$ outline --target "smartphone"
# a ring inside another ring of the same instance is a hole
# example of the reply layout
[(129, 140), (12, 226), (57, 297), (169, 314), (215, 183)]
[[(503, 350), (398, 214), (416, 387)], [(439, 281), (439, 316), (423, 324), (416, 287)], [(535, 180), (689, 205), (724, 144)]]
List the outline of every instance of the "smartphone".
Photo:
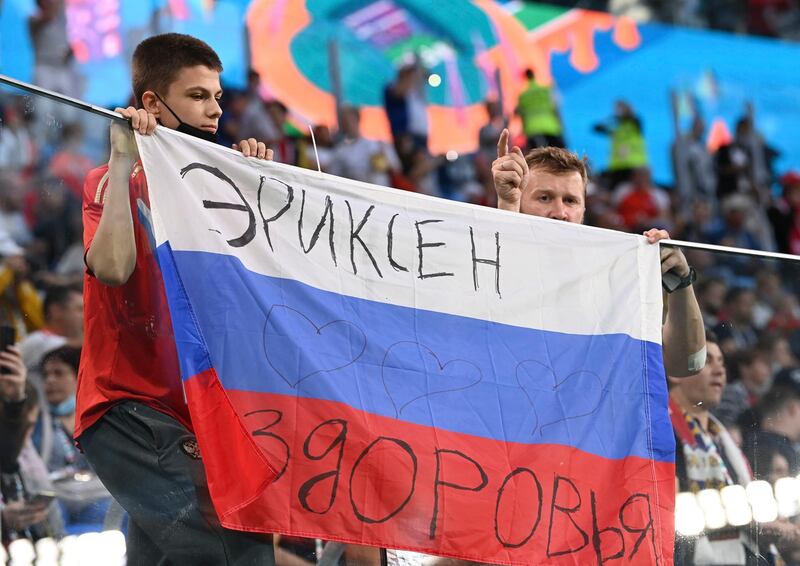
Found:
[(56, 496), (55, 492), (49, 491), (41, 491), (36, 493), (31, 494), (27, 497), (26, 502), (33, 505), (42, 506), (48, 505), (54, 500)]
[[(14, 327), (7, 325), (0, 325), (0, 351), (6, 351), (8, 347), (14, 345), (16, 342), (16, 332)], [(0, 373), (5, 374), (9, 373), (9, 370), (3, 367), (0, 367)]]

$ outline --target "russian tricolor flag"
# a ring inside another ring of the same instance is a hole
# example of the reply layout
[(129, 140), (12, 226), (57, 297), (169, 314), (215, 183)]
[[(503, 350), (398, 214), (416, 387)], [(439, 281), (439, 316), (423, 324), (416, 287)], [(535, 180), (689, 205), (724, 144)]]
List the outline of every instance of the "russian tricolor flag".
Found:
[(184, 385), (216, 509), (225, 527), (352, 542), (504, 564), (671, 564), (673, 543), (674, 447), (662, 359), (659, 251), (641, 237), (503, 212), (359, 183), (275, 163), (257, 161), (160, 128), (153, 137), (137, 137), (149, 184), (155, 240), (172, 318)]

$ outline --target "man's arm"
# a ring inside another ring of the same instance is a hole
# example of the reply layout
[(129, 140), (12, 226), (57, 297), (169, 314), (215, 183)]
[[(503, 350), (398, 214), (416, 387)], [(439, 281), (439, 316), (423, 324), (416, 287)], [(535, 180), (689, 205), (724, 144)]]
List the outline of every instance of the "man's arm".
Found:
[(117, 286), (126, 283), (133, 271), (136, 263), (136, 249), (132, 214), (129, 197), (129, 179), (132, 168), (139, 156), (133, 132), (135, 130), (142, 134), (152, 134), (156, 126), (156, 118), (144, 110), (137, 110), (130, 107), (126, 109), (119, 108), (115, 110), (130, 120), (131, 130), (123, 125), (115, 123), (111, 125), (111, 153), (108, 165), (108, 182), (102, 214), (95, 234), (86, 256), (87, 265), (97, 279), (106, 285)]
[[(667, 314), (663, 329), (663, 351), (666, 374), (675, 377), (686, 377), (697, 374), (705, 365), (705, 330), (701, 311), (693, 290), (693, 285), (689, 286), (667, 294)], [(684, 255), (680, 250), (673, 248), (661, 248), (661, 267), (662, 275), (670, 271), (682, 278), (688, 276), (690, 268)], [(643, 233), (651, 244), (670, 237), (665, 230), (653, 229)]]

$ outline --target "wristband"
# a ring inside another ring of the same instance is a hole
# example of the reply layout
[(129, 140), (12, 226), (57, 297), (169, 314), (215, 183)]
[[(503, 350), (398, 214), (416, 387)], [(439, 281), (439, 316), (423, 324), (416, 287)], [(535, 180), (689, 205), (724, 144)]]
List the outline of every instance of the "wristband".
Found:
[(666, 273), (662, 277), (662, 285), (667, 293), (672, 293), (677, 290), (685, 288), (691, 285), (696, 281), (697, 275), (693, 267), (690, 266), (688, 274), (684, 277), (681, 277), (671, 271)]

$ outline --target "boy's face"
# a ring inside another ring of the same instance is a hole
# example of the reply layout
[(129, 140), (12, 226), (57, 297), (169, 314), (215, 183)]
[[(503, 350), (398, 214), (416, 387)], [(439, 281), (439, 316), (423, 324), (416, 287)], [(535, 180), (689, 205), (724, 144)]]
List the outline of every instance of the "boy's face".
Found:
[[(184, 122), (189, 125), (212, 133), (216, 132), (222, 111), (219, 103), (222, 93), (218, 72), (202, 65), (184, 68), (179, 72), (176, 78), (170, 85), (167, 93), (158, 93), (174, 113)], [(177, 118), (154, 96), (147, 97), (145, 92), (146, 101), (145, 105), (147, 110), (156, 115), (162, 125), (175, 130), (179, 125)]]

